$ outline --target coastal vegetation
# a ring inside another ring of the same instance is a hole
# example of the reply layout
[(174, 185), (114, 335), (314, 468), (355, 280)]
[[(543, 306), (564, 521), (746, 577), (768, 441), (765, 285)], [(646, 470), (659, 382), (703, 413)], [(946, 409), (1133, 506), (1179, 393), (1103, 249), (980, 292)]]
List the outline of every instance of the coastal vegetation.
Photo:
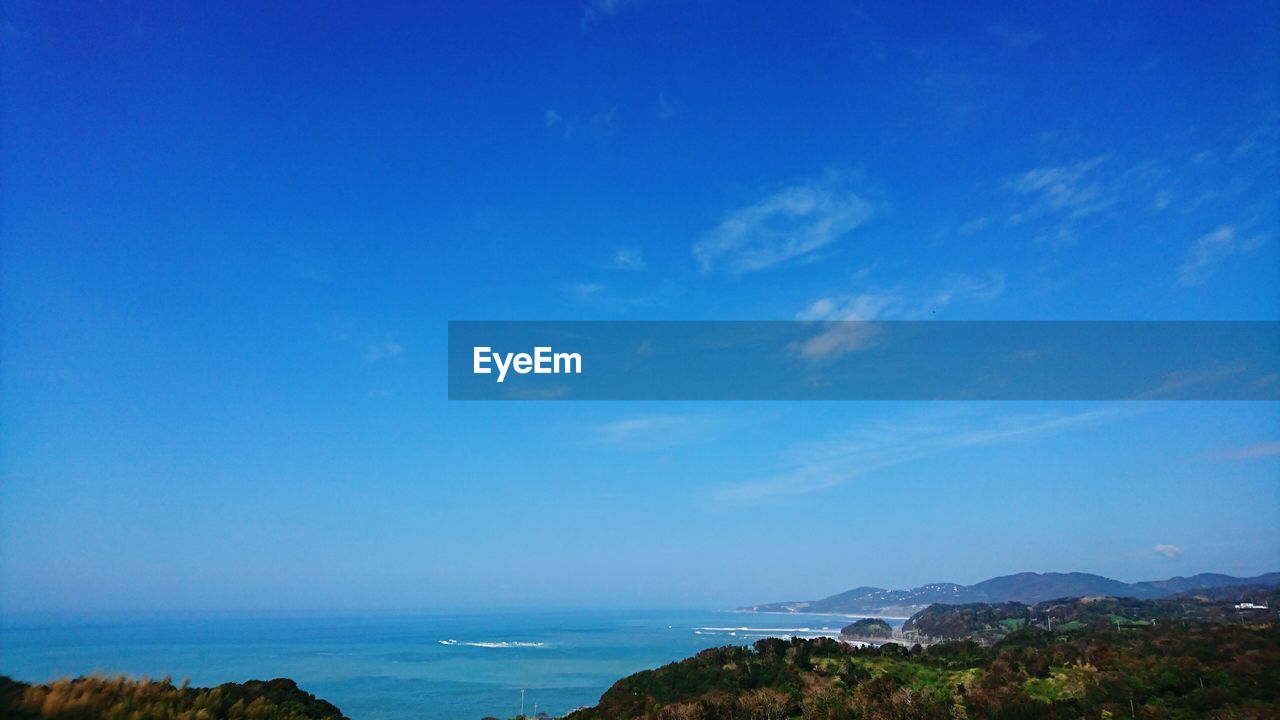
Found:
[(223, 684), (213, 688), (192, 688), (185, 682), (175, 686), (168, 678), (158, 680), (98, 675), (31, 685), (0, 676), (0, 717), (9, 720), (347, 720), (337, 707), (298, 688), (292, 680), (284, 679)]
[(1112, 627), (1119, 629), (1158, 626), (1164, 623), (1214, 623), (1258, 621), (1276, 617), (1271, 608), (1280, 607), (1280, 588), (1252, 586), (1176, 596), (1158, 600), (1106, 597), (1065, 598), (1028, 605), (1016, 602), (992, 604), (933, 605), (915, 614), (903, 626), (904, 636), (925, 641), (954, 640), (970, 640), (985, 644), (991, 644), (1022, 628), (1066, 631)]
[[(1230, 601), (1188, 598), (1157, 602), (1110, 598), (1076, 598), (1028, 607), (1020, 604), (934, 606), (913, 619), (916, 633), (926, 629), (955, 639), (909, 648), (895, 643), (859, 648), (830, 639), (762, 639), (750, 647), (708, 648), (692, 658), (624, 678), (604, 694), (597, 706), (572, 712), (567, 720), (1062, 720), (1116, 718), (1183, 720), (1202, 718), (1236, 720), (1280, 717), (1280, 633), (1273, 610), (1247, 614)], [(1056, 618), (1050, 631), (1045, 614)]]
[[(602, 695), (597, 706), (573, 711), (564, 720), (1074, 720), (1078, 718), (1152, 720), (1257, 720), (1280, 717), (1280, 588), (1237, 586), (1155, 600), (1091, 596), (1034, 603), (933, 605), (911, 617), (899, 632), (879, 618), (861, 618), (842, 629), (843, 643), (834, 639), (764, 638), (753, 644), (706, 649), (694, 657), (621, 679)], [(170, 680), (99, 675), (31, 685), (0, 676), (0, 718), (21, 720), (347, 720), (338, 708), (282, 679), (197, 688)]]

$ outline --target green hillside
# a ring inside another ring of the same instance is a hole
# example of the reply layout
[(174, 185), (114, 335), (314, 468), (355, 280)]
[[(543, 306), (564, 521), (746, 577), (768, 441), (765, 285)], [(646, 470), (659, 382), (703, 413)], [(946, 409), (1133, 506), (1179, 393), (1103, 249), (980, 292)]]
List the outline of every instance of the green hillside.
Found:
[(988, 718), (1006, 720), (1129, 718), (1188, 720), (1199, 718), (1257, 719), (1280, 717), (1280, 629), (1275, 626), (1197, 622), (1135, 627), (1087, 627), (1061, 632), (1031, 628), (1013, 631), (991, 647), (967, 640), (909, 649), (894, 645), (857, 649), (830, 639), (760, 640), (751, 647), (725, 647), (706, 650), (691, 658), (622, 679), (603, 695), (598, 705), (567, 716), (573, 720), (949, 720)]
[[(1028, 605), (1015, 602), (995, 604), (933, 605), (912, 616), (903, 626), (904, 633), (924, 641), (965, 639), (989, 644), (1023, 628), (1056, 629), (1064, 631), (1086, 628), (1124, 628), (1158, 626), (1163, 623), (1226, 623), (1274, 621), (1280, 602), (1280, 589), (1253, 587), (1249, 588), (1214, 591), (1203, 595), (1184, 595), (1155, 600), (1108, 597), (1065, 598)], [(1246, 600), (1269, 609), (1237, 609), (1237, 603)]]

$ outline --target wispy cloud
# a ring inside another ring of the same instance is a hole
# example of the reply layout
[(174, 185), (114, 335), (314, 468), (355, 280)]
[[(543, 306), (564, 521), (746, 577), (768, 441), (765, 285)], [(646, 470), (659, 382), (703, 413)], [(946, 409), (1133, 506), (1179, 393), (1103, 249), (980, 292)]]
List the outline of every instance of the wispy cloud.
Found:
[(918, 79), (916, 85), (929, 107), (947, 121), (948, 125), (958, 128), (969, 124), (982, 110), (985, 98), (982, 83), (972, 74), (957, 70), (955, 65), (946, 64), (929, 72)]
[(1035, 244), (1051, 248), (1062, 249), (1077, 244), (1082, 234), (1106, 221), (1121, 209), (1150, 212), (1162, 210), (1173, 202), (1168, 170), (1165, 163), (1147, 160), (1126, 165), (1103, 155), (1070, 162), (1043, 165), (1023, 171), (1005, 179), (1001, 186), (1012, 201), (999, 213), (988, 213), (959, 227), (973, 232), (988, 227), (990, 217), (1003, 215), (1003, 228), (1026, 231)]
[(1223, 226), (1197, 239), (1188, 249), (1184, 261), (1178, 268), (1176, 274), (1176, 284), (1186, 287), (1204, 284), (1211, 276), (1222, 261), (1233, 256), (1250, 254), (1264, 243), (1261, 236), (1239, 241), (1236, 229), (1231, 226)]
[[(1200, 393), (1206, 396), (1212, 395), (1213, 390), (1227, 383), (1240, 380), (1242, 375), (1250, 372), (1248, 364), (1238, 360), (1236, 361), (1215, 363), (1195, 368), (1180, 369), (1167, 373), (1159, 384), (1140, 394), (1136, 399), (1163, 399), (1193, 396)], [(1269, 376), (1263, 376), (1255, 381), (1256, 388), (1264, 388)]]
[(753, 272), (804, 259), (840, 239), (869, 220), (873, 214), (872, 205), (851, 187), (847, 179), (836, 173), (829, 173), (822, 178), (787, 187), (752, 204), (732, 211), (714, 228), (692, 245), (692, 252), (704, 271), (723, 269), (736, 274)]
[(1250, 156), (1271, 156), (1275, 154), (1280, 143), (1280, 111), (1273, 108), (1258, 126), (1247, 132), (1240, 140), (1229, 156), (1230, 160), (1237, 161)]
[(1106, 161), (1106, 157), (1096, 157), (1067, 165), (1037, 167), (1011, 178), (1007, 183), (1007, 187), (1018, 195), (1028, 199), (1030, 203), (1011, 215), (1008, 223), (1015, 225), (1031, 218), (1060, 212), (1070, 218), (1077, 218), (1104, 210), (1114, 204), (1115, 198), (1113, 194), (1105, 192), (1094, 171)]
[(620, 450), (635, 451), (645, 451), (665, 449), (689, 444), (705, 438), (710, 426), (707, 421), (679, 415), (642, 415), (599, 424), (590, 429), (597, 442)]
[[(1239, 219), (1234, 231), (1262, 225), (1255, 201), (1231, 208), (1231, 201), (1258, 194), (1262, 176), (1252, 166), (1225, 159), (1221, 151), (1192, 144), (1151, 157), (1135, 159), (1103, 154), (1066, 156), (1065, 160), (1047, 162), (1007, 175), (997, 182), (1001, 198), (994, 207), (980, 209), (968, 218), (944, 226), (939, 233), (939, 239), (999, 233), (1019, 235), (1046, 249), (1066, 250), (1095, 235), (1115, 236), (1118, 231), (1140, 234), (1159, 227), (1158, 222), (1178, 222), (1167, 216), (1172, 214), (1206, 216), (1210, 212), (1236, 212)], [(1243, 241), (1220, 228), (1192, 248), (1174, 280), (1183, 285), (1200, 284), (1223, 257), (1249, 252), (1266, 238)], [(1043, 133), (1041, 152), (1054, 156), (1073, 151), (1081, 143), (1061, 133)]]
[(607, 140), (613, 137), (616, 131), (616, 108), (610, 108), (590, 116), (584, 125), (584, 130), (587, 135), (598, 140)]
[(674, 102), (667, 96), (665, 91), (661, 91), (657, 97), (656, 116), (661, 120), (667, 120), (676, 115), (678, 110)]
[(365, 353), (365, 359), (371, 361), (376, 361), (388, 359), (400, 356), (405, 351), (399, 343), (389, 336), (381, 342), (367, 345)]
[(585, 117), (577, 115), (566, 116), (553, 109), (546, 110), (543, 115), (543, 124), (549, 131), (556, 130), (565, 140), (580, 137), (602, 142), (609, 140), (614, 136), (617, 126), (617, 107), (611, 107)]
[(1241, 448), (1216, 453), (1212, 456), (1217, 459), (1230, 460), (1245, 460), (1280, 456), (1280, 441), (1255, 444)]
[(1176, 558), (1182, 555), (1182, 550), (1179, 546), (1171, 544), (1158, 544), (1153, 547), (1152, 552), (1158, 555), (1171, 559)]
[(616, 248), (610, 258), (609, 263), (609, 267), (613, 269), (624, 270), (646, 270), (647, 264), (640, 249), (632, 248)]
[(315, 323), (314, 328), (330, 341), (343, 348), (348, 357), (360, 357), (369, 362), (377, 362), (390, 360), (406, 354), (406, 348), (389, 332), (367, 330), (362, 323), (345, 317), (332, 317), (326, 320)]
[[(858, 293), (826, 296), (813, 302), (796, 315), (796, 320), (819, 321), (917, 320), (932, 317), (955, 300), (979, 301), (991, 300), (1003, 293), (1005, 285), (1004, 272), (992, 271), (983, 276), (947, 275), (928, 286), (907, 287), (903, 286)], [(803, 356), (810, 359), (832, 358), (867, 347), (874, 343), (874, 328), (865, 325), (849, 324), (831, 326), (794, 348)]]
[(600, 283), (586, 282), (581, 282), (572, 284), (569, 289), (572, 293), (581, 298), (589, 298), (601, 295), (607, 290), (607, 286)]
[(580, 22), (584, 30), (596, 22), (616, 15), (626, 8), (641, 4), (644, 0), (589, 0), (583, 6), (583, 14)]
[(963, 448), (1013, 443), (1106, 421), (1121, 414), (1113, 406), (1070, 414), (1065, 413), (986, 417), (972, 413), (943, 412), (913, 415), (902, 419), (877, 421), (858, 428), (843, 437), (823, 442), (808, 443), (793, 449), (789, 454), (791, 461), (775, 474), (726, 485), (713, 492), (712, 500), (729, 504), (758, 504), (827, 490), (897, 465)]
[(590, 306), (597, 311), (628, 312), (638, 309), (660, 306), (669, 301), (670, 285), (662, 281), (649, 288), (633, 288), (629, 291), (620, 289), (609, 284), (585, 281), (562, 285), (560, 290), (576, 301)]
[(867, 292), (859, 294), (826, 297), (816, 300), (796, 315), (796, 320), (813, 321), (842, 320), (849, 321), (866, 321), (878, 318), (886, 314), (886, 310), (898, 303), (899, 299), (892, 294), (873, 292)]
[(956, 228), (956, 233), (961, 236), (966, 237), (973, 236), (991, 224), (992, 220), (990, 216), (984, 216), (972, 219), (963, 223)]

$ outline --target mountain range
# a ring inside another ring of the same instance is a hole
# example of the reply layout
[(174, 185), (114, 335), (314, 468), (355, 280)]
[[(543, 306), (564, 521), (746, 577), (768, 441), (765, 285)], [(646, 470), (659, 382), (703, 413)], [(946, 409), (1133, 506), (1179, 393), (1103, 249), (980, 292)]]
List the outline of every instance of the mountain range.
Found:
[(1013, 601), (1030, 604), (1067, 597), (1104, 596), (1155, 599), (1188, 592), (1244, 585), (1280, 586), (1280, 571), (1243, 579), (1213, 572), (1163, 580), (1128, 583), (1089, 573), (1043, 573), (1025, 572), (990, 579), (971, 585), (948, 583), (931, 583), (908, 590), (891, 590), (873, 587), (859, 587), (818, 600), (781, 602), (739, 607), (739, 611), (826, 614), (850, 614), (895, 617), (907, 617), (933, 604), (999, 603)]

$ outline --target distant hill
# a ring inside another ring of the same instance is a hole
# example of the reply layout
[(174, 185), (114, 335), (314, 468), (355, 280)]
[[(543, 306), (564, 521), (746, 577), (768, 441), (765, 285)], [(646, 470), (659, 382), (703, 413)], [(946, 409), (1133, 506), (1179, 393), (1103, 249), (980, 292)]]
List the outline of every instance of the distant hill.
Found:
[(841, 638), (889, 638), (893, 636), (893, 629), (889, 624), (878, 618), (862, 618), (844, 627), (841, 631)]
[(991, 579), (967, 586), (951, 583), (934, 583), (907, 590), (893, 590), (871, 587), (860, 587), (819, 600), (768, 603), (737, 608), (742, 611), (808, 613), (854, 614), (907, 617), (932, 604), (960, 604), (1017, 602), (1030, 604), (1066, 597), (1102, 596), (1154, 599), (1191, 592), (1213, 590), (1238, 586), (1280, 586), (1280, 571), (1247, 578), (1210, 573), (1164, 580), (1128, 583), (1088, 573), (1039, 573), (1025, 572)]
[(933, 605), (912, 616), (902, 627), (906, 641), (969, 640), (989, 645), (1025, 628), (1071, 632), (1085, 628), (1094, 630), (1155, 627), (1170, 623), (1247, 623), (1254, 624), (1274, 622), (1280, 609), (1280, 588), (1252, 585), (1210, 590), (1205, 594), (1189, 592), (1155, 600), (1097, 596), (1057, 599), (1029, 605), (1017, 602), (993, 604)]

